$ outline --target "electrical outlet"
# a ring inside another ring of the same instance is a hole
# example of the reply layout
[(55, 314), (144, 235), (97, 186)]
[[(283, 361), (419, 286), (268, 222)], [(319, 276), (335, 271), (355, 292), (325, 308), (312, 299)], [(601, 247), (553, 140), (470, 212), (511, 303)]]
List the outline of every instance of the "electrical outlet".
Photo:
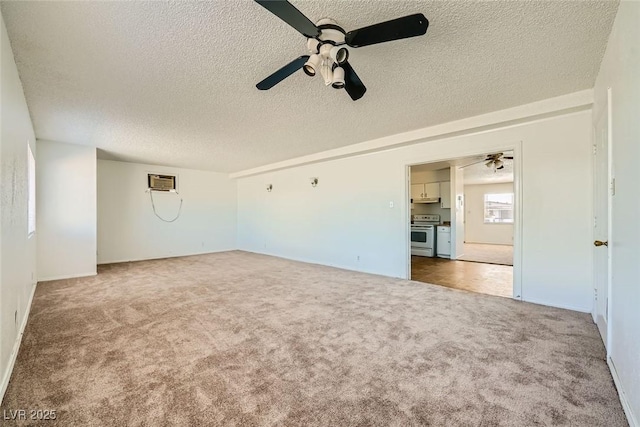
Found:
[(357, 257), (357, 261), (360, 261), (360, 257), (359, 254)]

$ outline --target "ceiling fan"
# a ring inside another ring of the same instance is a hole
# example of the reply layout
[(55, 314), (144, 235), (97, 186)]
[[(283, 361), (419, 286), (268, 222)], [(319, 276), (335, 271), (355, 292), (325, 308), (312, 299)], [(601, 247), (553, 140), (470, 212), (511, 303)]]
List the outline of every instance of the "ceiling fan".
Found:
[(485, 155), (487, 156), (484, 159), (478, 160), (460, 167), (464, 168), (480, 163), (485, 162), (485, 166), (489, 168), (493, 167), (494, 172), (498, 170), (504, 169), (504, 160), (511, 160), (515, 157), (511, 156), (506, 156), (502, 152), (498, 153)]
[(325, 85), (338, 89), (344, 88), (354, 101), (359, 99), (366, 93), (366, 88), (348, 61), (349, 53), (347, 47), (355, 48), (422, 35), (426, 33), (429, 22), (423, 14), (415, 14), (346, 32), (333, 19), (323, 18), (315, 24), (286, 0), (254, 0), (259, 4), (291, 26), (307, 38), (306, 47), (310, 54), (299, 57), (275, 72), (256, 85), (259, 90), (268, 90), (301, 68), (308, 75), (312, 77), (319, 72), (324, 79)]

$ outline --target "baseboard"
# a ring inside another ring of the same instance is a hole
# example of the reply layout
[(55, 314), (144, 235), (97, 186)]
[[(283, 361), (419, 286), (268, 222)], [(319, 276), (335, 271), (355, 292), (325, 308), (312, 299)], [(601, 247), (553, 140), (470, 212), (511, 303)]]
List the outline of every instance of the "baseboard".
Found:
[(588, 308), (568, 305), (551, 303), (546, 301), (535, 300), (524, 298), (520, 301), (524, 302), (536, 304), (551, 307), (563, 309), (580, 312), (589, 314), (592, 310), (591, 306)]
[(48, 277), (39, 277), (37, 282), (41, 282), (57, 280), (62, 280), (76, 278), (95, 276), (97, 275), (97, 271), (92, 271), (94, 272), (85, 273), (81, 273), (69, 275), (50, 276)]
[(613, 362), (610, 357), (607, 357), (607, 363), (609, 367), (614, 383), (618, 392), (619, 398), (628, 421), (630, 427), (640, 427), (640, 424), (637, 419), (633, 413), (630, 405), (620, 383), (620, 379), (615, 368)]
[(11, 376), (18, 354), (21, 342), (26, 326), (28, 320), (33, 299), (36, 291), (37, 283), (32, 284), (32, 290), (26, 308), (25, 313), (21, 322), (20, 328), (16, 337), (7, 368), (2, 377), (2, 381), (0, 384), (0, 403), (2, 402), (10, 380)]
[(177, 258), (184, 257), (217, 253), (224, 252), (228, 252), (238, 250), (237, 248), (231, 248), (227, 249), (223, 249), (211, 251), (197, 252), (181, 254), (163, 255), (149, 257), (133, 258), (118, 258), (110, 260), (100, 260), (97, 265), (102, 265), (122, 263), (143, 261), (163, 259)]
[(340, 269), (353, 272), (376, 275), (391, 278), (395, 278), (407, 280), (406, 277), (399, 275), (393, 275), (386, 273), (379, 272), (362, 269), (357, 269), (349, 265), (335, 264), (323, 263), (313, 259), (300, 258), (296, 257), (285, 256), (278, 254), (245, 249), (235, 249), (239, 251), (275, 257), (288, 260), (329, 267)]

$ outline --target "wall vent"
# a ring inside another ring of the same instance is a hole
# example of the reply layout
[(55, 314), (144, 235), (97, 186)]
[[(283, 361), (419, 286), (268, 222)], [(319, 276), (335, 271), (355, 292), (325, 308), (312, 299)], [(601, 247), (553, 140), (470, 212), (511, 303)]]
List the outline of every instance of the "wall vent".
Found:
[(176, 175), (171, 175), (148, 174), (148, 189), (156, 191), (176, 191)]

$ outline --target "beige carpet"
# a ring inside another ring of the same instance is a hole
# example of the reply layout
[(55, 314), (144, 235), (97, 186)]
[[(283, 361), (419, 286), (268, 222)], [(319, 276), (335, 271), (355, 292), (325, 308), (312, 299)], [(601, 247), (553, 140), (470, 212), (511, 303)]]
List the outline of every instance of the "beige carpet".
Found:
[(606, 353), (589, 315), (408, 281), (381, 277), (241, 252), (229, 252), (209, 255), (104, 266), (97, 277), (50, 282), (39, 284), (19, 356), (1, 409), (56, 409), (58, 419), (41, 425), (82, 426), (269, 426), (273, 425), (380, 426), (531, 426), (535, 425), (626, 426), (624, 416), (604, 359)]
[(475, 243), (464, 243), (464, 255), (458, 258), (459, 260), (504, 265), (513, 265), (513, 246), (507, 245), (481, 244)]

